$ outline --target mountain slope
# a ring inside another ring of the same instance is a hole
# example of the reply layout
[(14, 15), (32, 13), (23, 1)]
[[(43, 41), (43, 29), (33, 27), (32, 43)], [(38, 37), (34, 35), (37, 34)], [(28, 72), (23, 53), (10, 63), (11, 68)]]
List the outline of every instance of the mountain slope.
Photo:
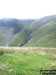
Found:
[[(0, 45), (3, 46), (7, 46), (5, 45), (10, 46), (21, 46), (25, 44), (29, 39), (30, 33), (30, 29), (29, 31), (27, 27), (29, 27), (25, 24), (27, 23), (22, 23), (26, 21), (15, 19), (11, 18), (13, 19), (1, 19), (0, 22)], [(30, 21), (29, 25), (31, 23)], [(32, 20), (31, 19), (31, 21), (32, 21)]]
[[(32, 39), (31, 37), (31, 41), (30, 39), (27, 44), (24, 46), (32, 46), (45, 47), (56, 47), (56, 17), (55, 16), (51, 16), (53, 17), (48, 19), (51, 19), (47, 21), (46, 19), (47, 22), (45, 24), (45, 17), (42, 25), (41, 20), (39, 23), (38, 21), (36, 27), (34, 31), (31, 35)], [(36, 22), (35, 23), (36, 25)], [(34, 24), (33, 23), (33, 25), (34, 25)], [(41, 26), (38, 26), (39, 25)]]
[(33, 20), (21, 20), (10, 18), (12, 19), (0, 19), (0, 45), (3, 46), (21, 46), (19, 47), (23, 46), (27, 46), (25, 47), (29, 46), (32, 47), (30, 46), (35, 47), (56, 47), (56, 15), (51, 15), (53, 16), (47, 16), (43, 18), (39, 19), (35, 20), (37, 19)]

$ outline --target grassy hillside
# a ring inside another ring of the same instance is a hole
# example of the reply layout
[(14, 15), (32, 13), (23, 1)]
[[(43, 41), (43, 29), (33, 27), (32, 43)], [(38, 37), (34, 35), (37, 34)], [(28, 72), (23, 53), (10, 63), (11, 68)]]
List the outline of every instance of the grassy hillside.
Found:
[[(43, 25), (40, 20), (40, 22), (38, 22), (37, 23), (35, 22), (35, 24), (34, 23), (32, 23), (32, 28), (34, 26), (34, 28), (35, 30), (32, 30), (34, 32), (31, 34), (31, 39), (28, 41), (25, 46), (37, 46), (37, 47), (56, 47), (56, 18), (55, 17), (51, 21), (46, 22), (47, 20), (46, 21), (43, 21)], [(35, 25), (35, 26), (34, 26)], [(35, 27), (36, 26), (36, 27)]]
[(26, 34), (23, 29), (20, 33), (15, 35), (12, 41), (7, 44), (9, 46), (19, 46), (24, 45), (26, 37)]
[[(44, 48), (46, 49), (42, 48), (43, 49), (39, 48), (35, 48), (37, 49), (31, 48), (33, 49), (28, 48), (28, 50), (26, 49), (25, 51), (24, 48), (21, 48), (21, 51), (20, 48), (16, 51), (15, 52), (13, 51), (15, 50), (17, 49), (15, 47), (14, 50), (13, 50), (13, 48), (9, 48), (11, 49), (9, 50), (13, 52), (9, 53), (9, 51), (8, 53), (9, 49), (6, 50), (5, 46), (2, 50), (2, 48), (0, 48), (0, 75), (43, 75), (41, 74), (40, 73), (41, 68), (44, 70), (52, 70), (56, 69), (56, 62), (55, 64), (56, 60), (56, 56), (55, 58), (56, 52), (56, 50), (52, 49), (49, 48), (49, 49)], [(47, 74), (50, 75), (52, 74)], [(48, 53), (45, 53), (46, 52)]]
[[(20, 37), (19, 38), (20, 40), (20, 38), (22, 34), (22, 31), (24, 35), (23, 29), (25, 28), (23, 24), (22, 24), (20, 20), (14, 19), (7, 19), (9, 20), (5, 19), (2, 19), (1, 23), (0, 24), (0, 45), (4, 46), (7, 45), (8, 45), (8, 43), (12, 42), (14, 38), (14, 42), (15, 40), (19, 40), (16, 38)], [(17, 45), (18, 46), (15, 42), (15, 47)], [(11, 46), (13, 46), (12, 44)], [(22, 38), (23, 40), (23, 37)]]
[[(21, 20), (10, 18), (12, 19), (1, 19), (0, 22), (0, 45), (3, 46), (23, 46), (30, 38), (30, 34), (31, 32), (28, 27), (29, 27), (30, 23), (34, 20)], [(26, 26), (26, 24), (27, 24), (27, 25)]]
[(4, 19), (0, 20), (0, 45), (3, 46), (23, 46), (30, 47), (28, 46), (32, 47), (30, 46), (35, 47), (56, 47), (56, 15), (52, 15), (54, 16), (47, 16), (43, 18), (39, 19), (35, 20), (37, 19), (33, 20), (24, 20), (12, 19), (14, 18), (10, 19)]

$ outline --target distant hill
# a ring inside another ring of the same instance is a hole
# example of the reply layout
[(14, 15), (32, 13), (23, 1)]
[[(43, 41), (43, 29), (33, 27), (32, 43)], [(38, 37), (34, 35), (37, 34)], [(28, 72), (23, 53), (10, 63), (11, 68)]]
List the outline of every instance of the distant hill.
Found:
[(24, 46), (28, 47), (26, 46), (31, 47), (56, 47), (56, 15), (51, 15), (53, 16), (47, 16), (40, 19), (32, 19), (34, 20), (30, 19), (26, 20), (22, 20), (11, 18), (0, 19), (0, 45), (3, 46), (21, 46), (19, 47)]

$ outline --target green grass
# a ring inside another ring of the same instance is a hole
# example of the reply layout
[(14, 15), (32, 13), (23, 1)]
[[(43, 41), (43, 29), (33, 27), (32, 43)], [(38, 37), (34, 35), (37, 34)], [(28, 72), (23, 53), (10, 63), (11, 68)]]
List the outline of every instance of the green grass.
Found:
[[(5, 53), (2, 55), (0, 55), (0, 75), (41, 75), (40, 72), (41, 68), (44, 70), (51, 70), (56, 69), (56, 65), (54, 66), (50, 65), (54, 62), (53, 58), (49, 58), (51, 57), (47, 55), (42, 55), (37, 53), (39, 52), (35, 51), (16, 51), (18, 52), (9, 53)], [(49, 73), (48, 75), (50, 75)]]

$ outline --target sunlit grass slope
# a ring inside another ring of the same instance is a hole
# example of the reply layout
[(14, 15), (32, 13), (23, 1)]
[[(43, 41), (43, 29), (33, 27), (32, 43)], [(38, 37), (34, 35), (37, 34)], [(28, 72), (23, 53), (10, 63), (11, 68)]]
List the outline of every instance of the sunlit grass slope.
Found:
[[(55, 17), (53, 20), (49, 21), (46, 23), (42, 25), (41, 24), (40, 24), (41, 22), (40, 20), (40, 23), (39, 24), (42, 26), (40, 26), (38, 28), (38, 24), (38, 22), (34, 31), (31, 35), (31, 39), (28, 41), (29, 42), (24, 45), (27, 46), (31, 46), (44, 47), (56, 47), (56, 22)], [(34, 24), (33, 23), (33, 25), (34, 25)], [(33, 26), (32, 25), (32, 27), (33, 27)]]
[(12, 41), (7, 44), (9, 46), (20, 46), (24, 44), (26, 37), (26, 35), (23, 29), (20, 33), (15, 35)]

